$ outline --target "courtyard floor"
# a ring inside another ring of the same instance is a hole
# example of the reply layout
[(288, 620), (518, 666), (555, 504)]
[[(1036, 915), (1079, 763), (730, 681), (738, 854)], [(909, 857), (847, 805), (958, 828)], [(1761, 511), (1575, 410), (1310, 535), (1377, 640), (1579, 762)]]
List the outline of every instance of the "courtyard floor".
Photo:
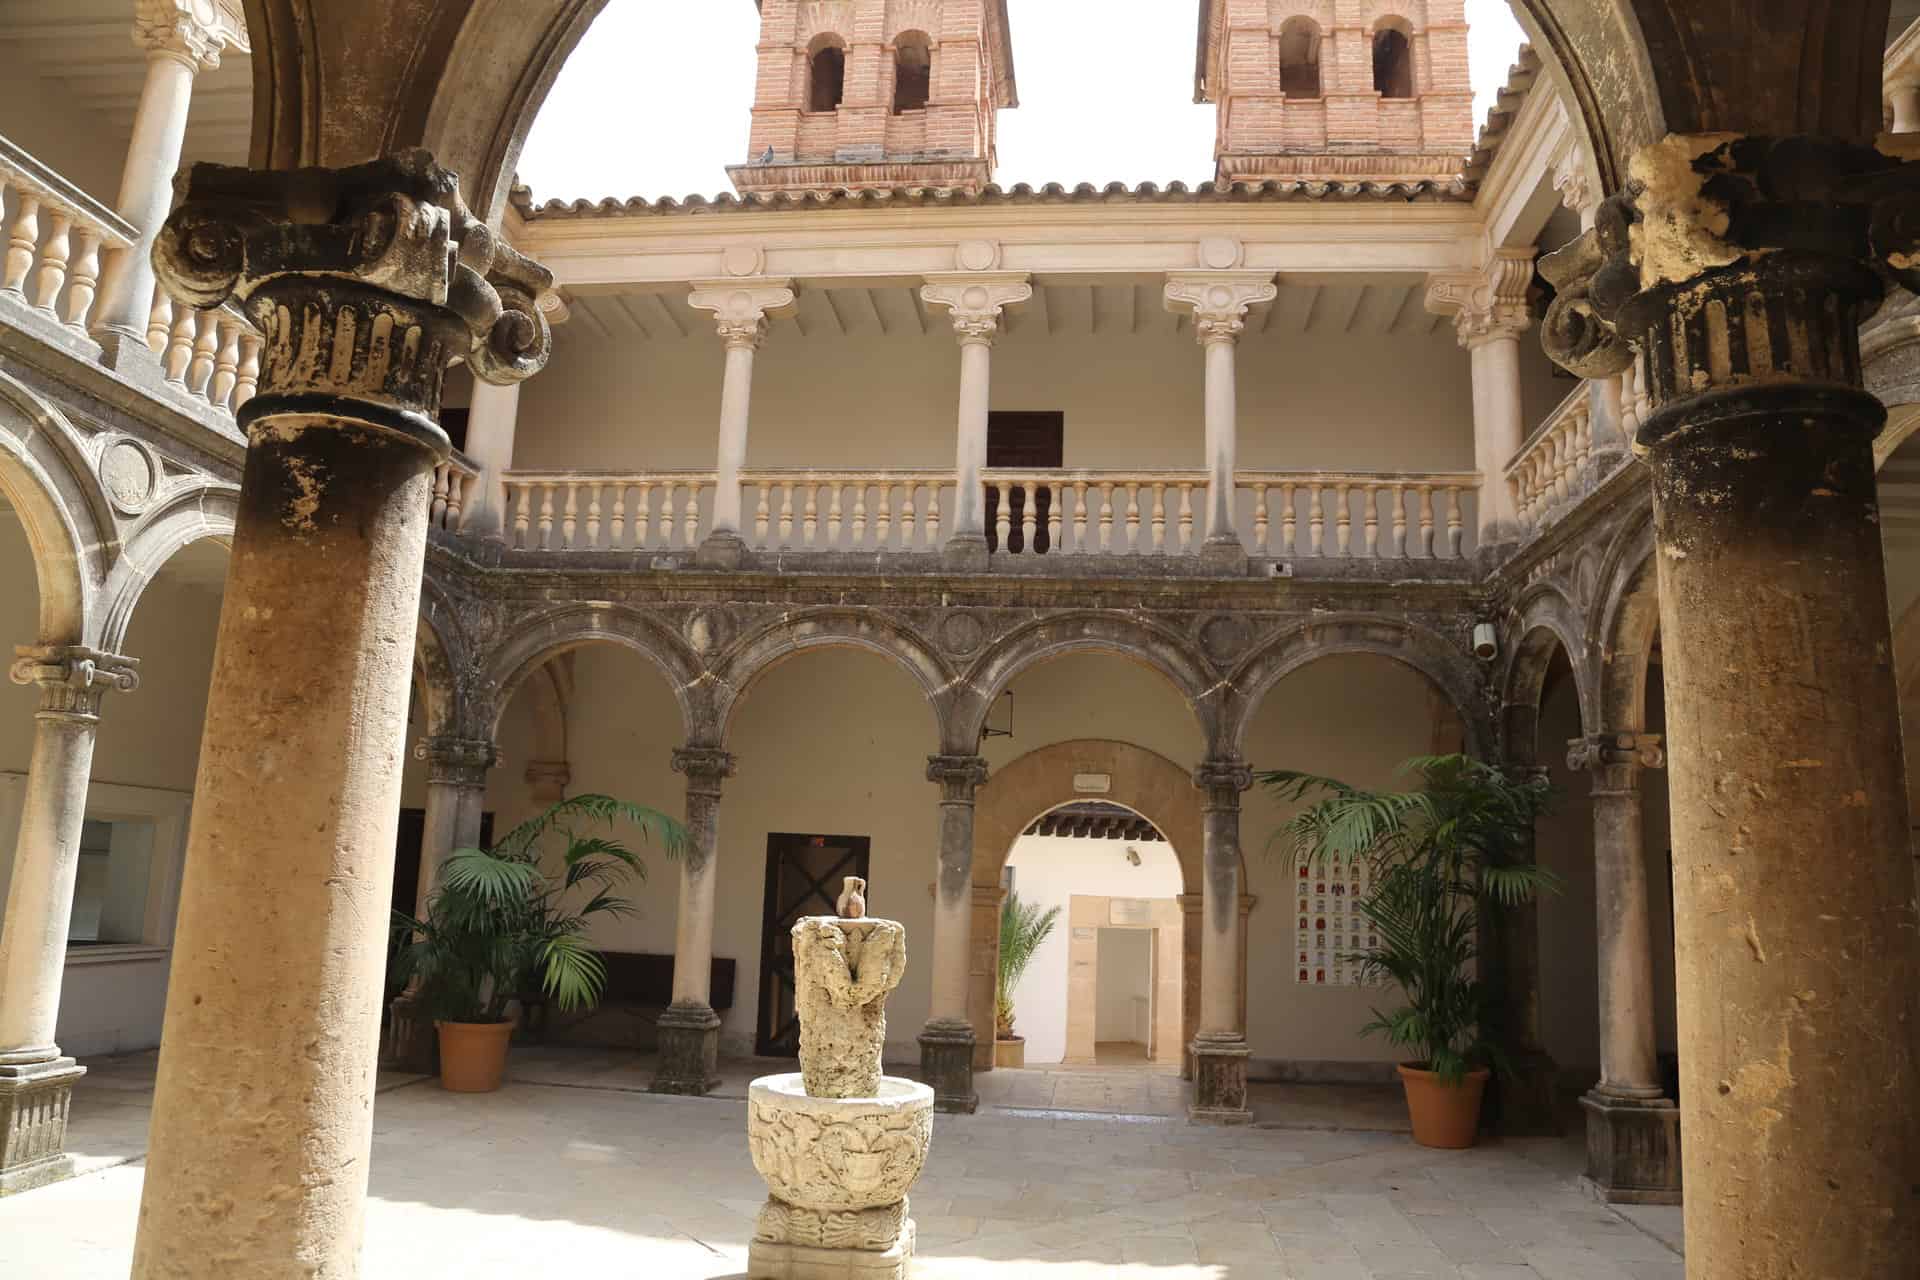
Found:
[[(1219, 1280), (1681, 1280), (1678, 1209), (1615, 1210), (1594, 1201), (1579, 1185), (1580, 1145), (1572, 1140), (1504, 1141), (1457, 1154), (1412, 1146), (1391, 1090), (1332, 1086), (1260, 1086), (1252, 1128), (1194, 1128), (1179, 1118), (1181, 1081), (1160, 1070), (1093, 1068), (986, 1073), (980, 1115), (937, 1118), (930, 1160), (912, 1195), (922, 1278)], [(421, 1077), (384, 1076), (377, 1106), (364, 1273), (370, 1280), (483, 1280), (553, 1273), (649, 1280), (717, 1280), (744, 1275), (746, 1248), (764, 1192), (744, 1144), (744, 1082), (776, 1063), (727, 1063), (719, 1097), (689, 1100), (645, 1094), (646, 1067), (627, 1052), (517, 1048), (508, 1086), (495, 1095), (451, 1095)], [(96, 1062), (75, 1093), (70, 1145), (88, 1174), (0, 1201), (0, 1277), (88, 1280), (125, 1277), (132, 1247), (154, 1057), (149, 1054)]]

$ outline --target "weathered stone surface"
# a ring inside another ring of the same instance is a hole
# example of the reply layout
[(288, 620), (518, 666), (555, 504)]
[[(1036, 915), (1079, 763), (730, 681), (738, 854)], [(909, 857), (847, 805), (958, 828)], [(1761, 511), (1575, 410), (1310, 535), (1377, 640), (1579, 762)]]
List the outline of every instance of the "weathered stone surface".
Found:
[(922, 1078), (935, 1090), (935, 1109), (945, 1113), (970, 1114), (978, 1109), (979, 1097), (974, 1085), (973, 1058), (976, 1040), (971, 1025), (963, 1021), (951, 1026), (930, 1021), (919, 1036)]
[(1679, 1106), (1664, 1097), (1645, 1101), (1608, 1097), (1596, 1091), (1581, 1097), (1581, 1105), (1586, 1114), (1587, 1176), (1596, 1192), (1608, 1203), (1651, 1204), (1681, 1204), (1682, 1174)]
[(652, 1092), (700, 1096), (710, 1092), (719, 1082), (717, 1062), (720, 1017), (705, 1004), (674, 1003), (658, 1019), (658, 1064), (649, 1088)]
[(867, 1098), (875, 1096), (881, 1084), (881, 1056), (885, 1033), (885, 999), (905, 974), (906, 954), (904, 929), (897, 921), (808, 917), (793, 926), (797, 1013), (800, 1023), (799, 1056), (808, 1094), (816, 1098)]
[(932, 1133), (932, 1090), (916, 1082), (894, 1078), (884, 1079), (872, 1094), (858, 1099), (821, 1098), (805, 1092), (802, 1076), (791, 1073), (754, 1080), (749, 1093), (749, 1144), (754, 1164), (778, 1201), (821, 1213), (874, 1209), (900, 1202), (923, 1166)]
[(32, 1189), (70, 1176), (73, 1159), (63, 1152), (72, 1087), (86, 1071), (68, 1056), (49, 1061), (24, 1065), (0, 1065), (0, 1196)]

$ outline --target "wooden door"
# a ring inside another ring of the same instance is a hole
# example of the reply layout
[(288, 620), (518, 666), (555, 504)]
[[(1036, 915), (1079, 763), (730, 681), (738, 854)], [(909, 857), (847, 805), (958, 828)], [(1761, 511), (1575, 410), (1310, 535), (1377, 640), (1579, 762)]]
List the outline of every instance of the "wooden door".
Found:
[(834, 915), (845, 876), (868, 877), (869, 838), (861, 836), (833, 836), (769, 832), (755, 1051), (760, 1056), (797, 1056), (798, 1028), (794, 997), (794, 968), (791, 929), (804, 916)]
[[(1060, 411), (992, 411), (989, 415), (986, 467), (1025, 470), (1061, 469), (1064, 464), (1064, 413)], [(1050, 487), (1040, 487), (1035, 494), (1035, 554), (1045, 553), (1051, 545), (1047, 525), (1053, 497)], [(1009, 551), (1025, 551), (1023, 526), (1025, 493), (1017, 489), (1010, 492)], [(997, 528), (999, 490), (989, 483), (985, 491), (985, 520), (989, 551), (999, 551)]]

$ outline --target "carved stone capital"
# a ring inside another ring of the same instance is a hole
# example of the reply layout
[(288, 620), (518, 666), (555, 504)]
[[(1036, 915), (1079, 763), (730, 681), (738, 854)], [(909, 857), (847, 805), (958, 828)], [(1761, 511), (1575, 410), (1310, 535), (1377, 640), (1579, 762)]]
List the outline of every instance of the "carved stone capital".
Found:
[(1553, 187), (1560, 194), (1562, 206), (1576, 213), (1583, 213), (1593, 206), (1599, 195), (1593, 169), (1583, 148), (1574, 147), (1569, 149), (1556, 166)]
[(1203, 345), (1223, 341), (1235, 341), (1244, 328), (1250, 306), (1272, 302), (1277, 296), (1277, 286), (1272, 272), (1234, 270), (1171, 274), (1164, 287), (1163, 301), (1169, 311), (1193, 316), (1197, 341)]
[(1252, 770), (1244, 762), (1236, 760), (1208, 760), (1196, 767), (1193, 776), (1194, 785), (1206, 795), (1206, 805), (1210, 808), (1237, 808), (1240, 803), (1240, 795), (1252, 786), (1253, 779)]
[(428, 782), (474, 788), (485, 787), (487, 773), (499, 760), (498, 748), (493, 742), (480, 739), (469, 739), (448, 735), (434, 735), (422, 739), (415, 747), (415, 757), (428, 763)]
[(444, 452), (447, 440), (436, 424), (445, 368), (459, 358), (488, 383), (510, 384), (538, 372), (550, 355), (551, 330), (536, 300), (552, 283), (551, 273), (509, 246), (464, 206), (455, 177), (422, 150), (348, 168), (263, 171), (209, 164), (195, 164), (182, 183), (182, 201), (163, 225), (151, 251), (157, 277), (177, 301), (204, 310), (235, 299), (265, 338), (257, 392), (238, 414), (242, 426), (280, 415), (312, 415), (397, 433)]
[(986, 781), (989, 771), (985, 758), (971, 755), (948, 755), (936, 754), (928, 757), (926, 778), (941, 785), (943, 803), (972, 803), (978, 787)]
[(929, 306), (945, 307), (950, 312), (955, 332), (963, 345), (971, 343), (990, 344), (997, 333), (1000, 319), (1005, 307), (1029, 300), (1034, 291), (1026, 273), (997, 272), (966, 272), (926, 276), (920, 297)]
[(220, 64), (222, 34), (218, 10), (212, 0), (135, 0), (133, 41), (152, 57), (171, 57), (195, 72), (215, 70)]
[(790, 279), (755, 278), (694, 281), (688, 300), (690, 307), (714, 313), (717, 333), (727, 348), (757, 349), (765, 335), (769, 318), (790, 313), (796, 302)]
[(40, 686), (41, 694), (40, 714), (90, 719), (98, 716), (101, 695), (110, 690), (131, 691), (139, 685), (138, 660), (81, 646), (18, 646), (8, 674), (15, 684)]
[(734, 774), (736, 761), (730, 752), (714, 747), (681, 747), (672, 751), (671, 768), (687, 777), (689, 790), (700, 791), (718, 796), (723, 781)]
[(1471, 273), (1436, 275), (1430, 279), (1424, 305), (1431, 313), (1453, 316), (1459, 345), (1470, 349), (1491, 340), (1517, 337), (1532, 324), (1526, 297), (1533, 272), (1533, 251), (1529, 249), (1499, 249), (1481, 270)]
[(1591, 770), (1594, 774), (1596, 791), (1624, 791), (1635, 787), (1639, 770), (1664, 768), (1665, 755), (1661, 735), (1642, 733), (1601, 733), (1568, 740), (1567, 766), (1574, 771)]

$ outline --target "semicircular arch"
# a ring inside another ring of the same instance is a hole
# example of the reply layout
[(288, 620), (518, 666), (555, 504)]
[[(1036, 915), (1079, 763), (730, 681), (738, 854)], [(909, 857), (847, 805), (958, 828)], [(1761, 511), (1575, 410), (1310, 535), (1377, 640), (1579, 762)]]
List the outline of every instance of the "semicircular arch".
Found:
[(610, 643), (633, 651), (656, 667), (667, 681), (682, 715), (683, 741), (698, 741), (702, 727), (711, 721), (699, 692), (704, 686), (704, 672), (698, 657), (668, 626), (643, 611), (624, 606), (569, 605), (516, 624), (510, 636), (486, 659), (479, 689), (491, 710), (486, 730), (489, 737), (497, 737), (499, 720), (521, 682), (541, 665), (561, 653), (595, 642)]
[(1510, 614), (1508, 657), (1501, 681), (1500, 723), (1505, 763), (1527, 766), (1539, 763), (1538, 723), (1545, 683), (1556, 651), (1564, 653), (1572, 671), (1583, 732), (1592, 732), (1594, 705), (1582, 638), (1587, 634), (1571, 601), (1554, 586), (1536, 582), (1523, 593)]
[(878, 654), (908, 673), (924, 692), (936, 718), (936, 742), (946, 742), (955, 677), (951, 667), (922, 635), (904, 623), (873, 610), (822, 608), (795, 612), (747, 632), (732, 643), (712, 667), (712, 722), (721, 743), (726, 740), (739, 705), (764, 676), (798, 654), (818, 648), (854, 648)]
[(0, 372), (0, 488), (20, 519), (35, 566), (39, 603), (37, 642), (44, 644), (98, 643), (94, 596), (107, 564), (118, 549), (112, 516), (75, 430), (59, 410), (11, 376)]
[(230, 546), (236, 522), (239, 486), (216, 480), (196, 480), (175, 487), (129, 531), (125, 539), (125, 551), (109, 571), (101, 596), (100, 647), (110, 652), (119, 652), (145, 589), (173, 556), (195, 542), (212, 539)]
[(1631, 732), (1644, 727), (1648, 667), (1659, 630), (1659, 606), (1654, 532), (1650, 519), (1624, 532), (1608, 549), (1603, 580), (1605, 586), (1589, 638), (1595, 671), (1597, 730), (1607, 732)]

